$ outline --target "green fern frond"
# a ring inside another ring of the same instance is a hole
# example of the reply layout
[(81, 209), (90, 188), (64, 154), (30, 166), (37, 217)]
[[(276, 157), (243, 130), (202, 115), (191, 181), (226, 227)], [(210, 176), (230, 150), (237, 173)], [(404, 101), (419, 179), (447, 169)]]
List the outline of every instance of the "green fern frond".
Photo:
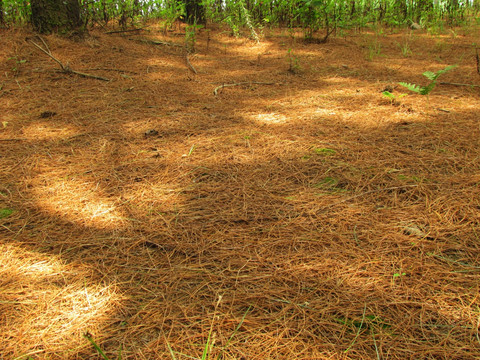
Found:
[(399, 82), (399, 86), (400, 85), (404, 87), (413, 92), (421, 94), (422, 92), (423, 87), (419, 86), (415, 84), (403, 82)]
[(392, 93), (388, 91), (383, 91), (382, 94), (386, 97), (392, 100), (396, 99), (395, 98), (395, 95)]
[(459, 65), (450, 65), (443, 69), (438, 71), (437, 74), (440, 75), (445, 73), (457, 67)]
[(414, 84), (402, 82), (398, 83), (401, 85), (412, 91), (422, 95), (427, 95), (435, 88), (438, 77), (443, 74), (457, 67), (457, 65), (451, 65), (435, 73), (430, 71), (425, 71), (422, 75), (426, 77), (431, 82), (426, 86), (421, 86)]
[(429, 71), (425, 71), (422, 75), (424, 76), (431, 81), (435, 81), (438, 77), (440, 74)]
[(436, 81), (439, 76), (457, 67), (457, 65), (450, 65), (439, 71), (435, 73), (430, 71), (427, 71), (423, 73), (424, 76), (431, 81)]
[(421, 88), (420, 93), (422, 95), (427, 95), (433, 90), (436, 85), (436, 82), (434, 81), (429, 84), (428, 85)]

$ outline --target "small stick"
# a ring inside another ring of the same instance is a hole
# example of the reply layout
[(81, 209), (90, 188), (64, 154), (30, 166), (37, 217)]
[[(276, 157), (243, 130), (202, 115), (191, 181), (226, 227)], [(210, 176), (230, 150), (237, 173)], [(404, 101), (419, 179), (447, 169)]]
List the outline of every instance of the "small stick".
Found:
[(124, 30), (110, 31), (104, 33), (106, 34), (123, 33), (130, 32), (140, 31), (145, 29), (145, 27), (141, 28), (137, 28)]
[[(63, 71), (67, 72), (66, 68), (63, 64), (62, 62), (61, 62), (52, 55), (47, 45), (45, 50), (43, 47), (42, 49), (42, 47), (31, 40), (29, 40), (33, 45), (50, 57), (59, 64)], [(45, 45), (46, 45), (44, 41), (41, 37), (39, 37)]]
[(476, 87), (480, 87), (480, 85), (470, 84), (457, 83), (445, 82), (440, 82), (440, 84), (445, 85), (459, 86)]
[(174, 46), (178, 47), (182, 47), (184, 45), (180, 45), (172, 42), (159, 41), (157, 40), (141, 39), (128, 39), (131, 40), (149, 44), (156, 45)]
[(243, 82), (228, 84), (224, 84), (215, 88), (213, 92), (215, 96), (216, 94), (217, 96), (219, 90), (226, 87), (230, 87), (242, 85), (253, 84), (271, 85), (275, 85), (275, 83), (269, 82), (258, 82), (254, 81), (252, 82)]
[(477, 72), (479, 76), (480, 74), (480, 57), (478, 52), (478, 48), (476, 48), (476, 58)]
[(110, 81), (110, 79), (98, 76), (88, 74), (79, 72), (72, 70), (68, 65), (65, 65), (59, 60), (52, 55), (50, 50), (44, 40), (39, 36), (38, 37), (43, 43), (45, 47), (45, 49), (33, 41), (29, 39), (28, 41), (51, 58), (56, 62), (58, 63), (64, 73), (71, 74), (75, 74), (83, 77), (92, 78), (104, 81)]
[(197, 74), (197, 71), (196, 70), (190, 62), (188, 57), (188, 53), (187, 52), (185, 59), (186, 57), (186, 62), (189, 68), (196, 74)]
[(100, 68), (95, 68), (87, 69), (93, 71), (98, 70), (109, 71), (113, 71), (125, 73), (137, 74), (139, 74), (133, 71), (118, 69), (109, 68), (105, 68), (99, 67)]

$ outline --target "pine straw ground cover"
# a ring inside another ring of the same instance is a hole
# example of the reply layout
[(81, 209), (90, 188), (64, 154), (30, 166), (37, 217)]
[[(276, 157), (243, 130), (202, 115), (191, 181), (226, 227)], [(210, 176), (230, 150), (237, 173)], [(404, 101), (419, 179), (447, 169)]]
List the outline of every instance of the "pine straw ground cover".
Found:
[[(153, 25), (142, 33), (108, 34), (95, 29), (83, 42), (49, 35), (43, 39), (55, 57), (75, 70), (109, 78), (108, 82), (59, 72), (60, 66), (24, 38), (43, 44), (26, 30), (2, 30), (0, 48), (1, 175), (0, 179), (0, 359), (100, 359), (85, 333), (112, 359), (164, 359), (277, 359), (480, 359), (480, 200), (480, 88), (439, 84), (428, 98), (411, 93), (393, 105), (380, 92), (390, 84), (397, 95), (409, 92), (396, 85), (400, 80), (424, 85), (423, 73), (458, 63), (459, 67), (441, 76), (440, 81), (480, 85), (472, 42), (479, 42), (479, 29), (436, 35), (422, 31), (353, 32), (332, 38), (327, 44), (307, 44), (283, 31), (266, 30), (261, 43), (230, 37), (219, 28), (197, 33), (195, 54), (188, 57), (197, 74), (187, 66), (182, 47), (144, 42), (145, 38), (183, 45), (182, 31), (165, 35)], [(243, 82), (247, 84), (222, 88), (218, 86)]]

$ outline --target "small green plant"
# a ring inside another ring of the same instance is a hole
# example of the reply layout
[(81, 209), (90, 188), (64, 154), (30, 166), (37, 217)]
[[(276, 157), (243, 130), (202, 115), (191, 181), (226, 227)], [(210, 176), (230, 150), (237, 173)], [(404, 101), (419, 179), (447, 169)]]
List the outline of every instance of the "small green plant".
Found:
[(5, 209), (0, 209), (0, 219), (8, 217), (13, 214), (14, 211), (12, 209), (4, 208)]
[(383, 90), (382, 95), (390, 100), (391, 105), (398, 105), (399, 103), (399, 101), (397, 101), (403, 97), (407, 96), (408, 95), (404, 93), (400, 94), (397, 96), (392, 93), (388, 91), (384, 91)]
[(381, 43), (379, 42), (377, 37), (375, 37), (375, 39), (371, 42), (368, 45), (368, 60), (371, 61), (376, 57), (377, 57), (381, 55)]
[(338, 181), (336, 178), (330, 177), (325, 177), (319, 182), (314, 185), (314, 187), (325, 188), (331, 188), (335, 187), (338, 183)]
[(163, 31), (165, 36), (166, 35), (168, 30), (172, 28), (174, 23), (178, 20), (183, 18), (185, 14), (185, 10), (184, 9), (183, 4), (175, 2), (168, 3), (168, 4), (163, 11), (163, 16), (165, 19), (163, 26)]
[(230, 35), (235, 37), (239, 37), (240, 33), (239, 32), (239, 27), (236, 23), (235, 19), (232, 15), (228, 15), (224, 20), (225, 23), (229, 26), (231, 31)]
[[(97, 345), (92, 336), (89, 332), (85, 332), (84, 336), (92, 345), (101, 357), (105, 360), (110, 360), (109, 358), (98, 345)], [(121, 360), (121, 352), (122, 348), (120, 346), (119, 353), (117, 360)]]
[(326, 156), (330, 156), (336, 154), (336, 151), (332, 149), (326, 148), (321, 148), (313, 147), (312, 149), (314, 153), (318, 154), (319, 155)]
[(428, 101), (428, 96), (435, 87), (437, 83), (439, 76), (457, 67), (457, 65), (451, 65), (435, 73), (430, 71), (425, 71), (422, 75), (426, 77), (431, 82), (425, 86), (420, 86), (415, 84), (403, 82), (399, 82), (399, 86), (400, 85), (404, 87), (413, 92), (417, 93), (421, 95), (426, 95)]
[(313, 183), (313, 187), (321, 190), (321, 192), (314, 194), (317, 196), (323, 196), (329, 194), (336, 193), (340, 193), (347, 192), (347, 190), (338, 185), (339, 185), (339, 180), (333, 177), (331, 177), (327, 176), (319, 181), (318, 183), (314, 184)]
[(291, 48), (287, 50), (287, 56), (289, 63), (289, 67), (288, 71), (293, 74), (297, 74), (299, 73), (301, 69), (299, 63), (298, 57), (295, 54), (294, 56), (293, 52)]
[(193, 25), (189, 25), (186, 27), (185, 38), (185, 43), (186, 49), (188, 53), (194, 53), (195, 51), (196, 37), (196, 32), (203, 27), (202, 25), (192, 24)]
[[(187, 357), (193, 359), (201, 360), (205, 360), (212, 359), (212, 354), (211, 354), (215, 341), (215, 335), (213, 332), (213, 321), (216, 317), (214, 316), (207, 338), (205, 345), (204, 345), (202, 354), (200, 358), (194, 357), (174, 351), (171, 346), (167, 339), (165, 339), (167, 347), (171, 356), (172, 360), (177, 360), (176, 354), (182, 355), (182, 357)], [(216, 359), (221, 359), (223, 354), (226, 350), (230, 343), (237, 333), (243, 324), (244, 321), (252, 306), (250, 305), (247, 309), (243, 316), (241, 320), (223, 347), (219, 349), (219, 353)], [(217, 306), (222, 299), (221, 295), (218, 302), (217, 301)]]
[(408, 57), (413, 54), (412, 53), (408, 39), (404, 39), (406, 40), (402, 43), (397, 43), (397, 44), (399, 47), (403, 56), (406, 57)]
[(398, 271), (400, 272), (396, 272), (393, 274), (391, 282), (392, 286), (395, 285), (396, 280), (402, 279), (401, 278), (406, 276), (406, 273), (404, 272)]
[(15, 65), (12, 67), (12, 71), (15, 73), (17, 73), (19, 70), (20, 66), (26, 63), (28, 61), (25, 59), (20, 59), (16, 56), (14, 56), (7, 59), (9, 60), (13, 60), (15, 61)]

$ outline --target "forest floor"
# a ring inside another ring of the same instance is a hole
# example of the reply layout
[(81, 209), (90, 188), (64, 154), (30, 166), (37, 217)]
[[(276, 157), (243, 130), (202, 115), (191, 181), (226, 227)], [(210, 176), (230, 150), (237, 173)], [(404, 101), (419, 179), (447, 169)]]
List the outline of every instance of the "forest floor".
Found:
[[(480, 43), (479, 28), (445, 30), (441, 32), (382, 29), (334, 33), (326, 44), (304, 43), (301, 33), (264, 29), (260, 43), (230, 36), (224, 29), (203, 29), (196, 34), (194, 52), (186, 60), (184, 28), (166, 33), (153, 24), (139, 32), (111, 33), (99, 28), (80, 41), (52, 35), (39, 38), (24, 28), (0, 31), (0, 359), (101, 359), (89, 339), (97, 344), (110, 359), (168, 359), (480, 359), (480, 81), (474, 43)], [(421, 73), (441, 70), (450, 64), (459, 66), (442, 75), (428, 98), (398, 86), (401, 81), (424, 85), (429, 82)], [(110, 79), (105, 81), (62, 72), (60, 66), (34, 43), (74, 70)], [(389, 99), (381, 93), (387, 88), (397, 98)], [(457, 86), (440, 82), (476, 85)]]

